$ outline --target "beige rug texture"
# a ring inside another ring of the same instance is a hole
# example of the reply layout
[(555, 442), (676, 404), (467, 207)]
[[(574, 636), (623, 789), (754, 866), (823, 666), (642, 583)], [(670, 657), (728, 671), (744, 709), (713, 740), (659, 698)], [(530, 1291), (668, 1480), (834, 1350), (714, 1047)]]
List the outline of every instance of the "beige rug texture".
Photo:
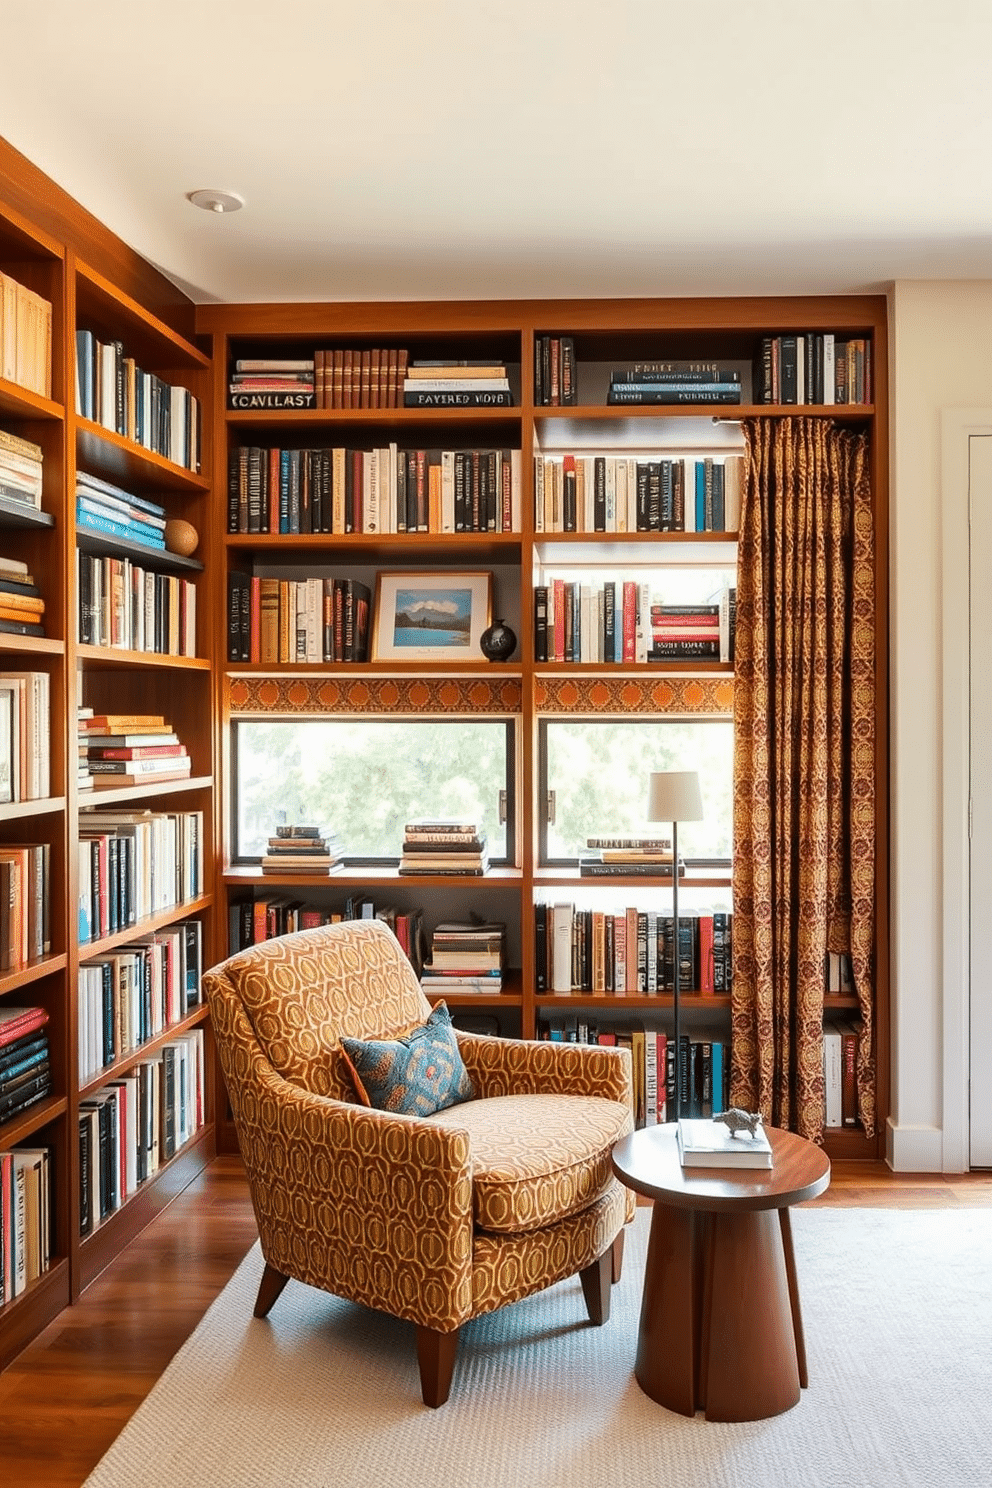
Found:
[(641, 1208), (628, 1236), (623, 1278), (613, 1292), (612, 1319), (601, 1329), (588, 1325), (578, 1278), (464, 1327), (450, 1401), (436, 1412), (420, 1403), (413, 1328), (291, 1282), (264, 1322), (250, 1316), (263, 1263), (256, 1246), (91, 1476), (85, 1488), (172, 1488), (189, 1484), (239, 1488), (648, 1488), (964, 1488), (992, 1486), (992, 1211), (798, 1209), (792, 1212), (811, 1382), (795, 1409), (768, 1421), (729, 1425), (671, 1414), (640, 1392), (633, 1371), (649, 1212)]

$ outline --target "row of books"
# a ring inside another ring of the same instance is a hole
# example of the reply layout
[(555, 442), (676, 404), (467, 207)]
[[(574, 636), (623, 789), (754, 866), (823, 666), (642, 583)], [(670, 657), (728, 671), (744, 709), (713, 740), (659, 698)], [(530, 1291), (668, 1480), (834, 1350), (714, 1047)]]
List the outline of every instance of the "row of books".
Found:
[(236, 360), (229, 376), (228, 403), (231, 409), (323, 409), (398, 408), (409, 362), (407, 348), (353, 348), (316, 349), (312, 355), (295, 358), (243, 358)]
[[(261, 358), (237, 360), (229, 377), (228, 391), (229, 407), (233, 409), (272, 407), (291, 409), (307, 409), (315, 406), (315, 375), (313, 358)], [(284, 401), (261, 403), (251, 401), (261, 397), (278, 398)]]
[(403, 406), (409, 408), (492, 408), (513, 406), (513, 398), (506, 365), (498, 360), (473, 360), (447, 361), (418, 360), (410, 363), (403, 384)]
[(0, 497), (9, 500), (19, 501), (40, 510), (43, 481), (43, 451), (39, 445), (19, 435), (0, 429)]
[(535, 338), (534, 349), (534, 403), (539, 406), (575, 406), (578, 402), (578, 381), (574, 337), (567, 335), (538, 334)]
[(446, 819), (425, 819), (406, 824), (398, 873), (404, 875), (481, 876), (489, 869), (488, 839), (477, 823)]
[(611, 405), (740, 404), (743, 398), (740, 369), (707, 361), (648, 361), (612, 369), (607, 401)]
[(823, 1039), (823, 1064), (825, 1107), (825, 1125), (829, 1128), (850, 1127), (858, 1124), (857, 1095), (857, 1071), (860, 1031), (859, 1025), (853, 1020), (830, 1019), (824, 1022)]
[(134, 496), (123, 489), (84, 471), (76, 473), (76, 527), (126, 540), (159, 551), (165, 551), (166, 512), (164, 507), (143, 497)]
[(229, 953), (296, 931), (358, 919), (380, 919), (391, 928), (419, 976), (424, 960), (423, 910), (419, 907), (403, 911), (392, 905), (378, 903), (368, 895), (357, 894), (348, 896), (341, 907), (320, 906), (291, 897), (256, 893), (253, 897), (231, 902), (229, 907), (228, 926)]
[(534, 456), (535, 530), (539, 532), (614, 533), (657, 532), (736, 532), (739, 522), (745, 463), (743, 455), (729, 454), (722, 458), (688, 456), (641, 458), (628, 455), (562, 454)]
[(0, 377), (47, 398), (51, 397), (52, 328), (52, 303), (7, 274), (0, 272)]
[(381, 448), (361, 449), (342, 447), (293, 448), (241, 446), (230, 451), (228, 477), (228, 531), (249, 534), (448, 533), (520, 530), (520, 451), (507, 449), (400, 449), (395, 442)]
[[(673, 916), (628, 906), (616, 911), (583, 909), (568, 901), (535, 904), (535, 988), (538, 994), (586, 993), (594, 996), (663, 995), (673, 990), (675, 957)], [(732, 989), (732, 954), (733, 916), (730, 910), (680, 914), (679, 972), (681, 993), (726, 994)]]
[(201, 1003), (202, 923), (195, 919), (143, 937), (94, 962), (86, 962), (79, 968), (78, 1001), (79, 1014), (78, 1047), (80, 1083), (85, 1083), (107, 1065), (138, 1048), (170, 1027)]
[(268, 840), (261, 862), (262, 872), (268, 874), (312, 874), (329, 873), (342, 866), (343, 860), (341, 845), (333, 829), (307, 825), (280, 825)]
[(151, 914), (187, 903), (203, 892), (203, 811), (154, 812), (148, 811), (102, 811), (87, 810), (80, 818), (78, 912), (79, 943), (88, 943), (129, 928)]
[(431, 933), (429, 956), (423, 968), (421, 982), (424, 991), (430, 994), (478, 993), (496, 995), (501, 992), (506, 953), (506, 927), (502, 922), (468, 920), (440, 922)]
[(764, 337), (762, 341), (757, 401), (766, 403), (807, 405), (868, 404), (872, 401), (871, 339), (855, 337), (843, 342), (832, 333), (803, 332)]
[(50, 757), (50, 678), (48, 672), (11, 670), (0, 672), (0, 802), (14, 802), (48, 798), (51, 792)]
[(554, 577), (534, 589), (534, 653), (536, 662), (595, 663), (639, 663), (682, 660), (733, 661), (736, 623), (736, 586), (726, 586), (715, 603), (694, 606), (666, 605), (652, 600), (648, 584), (629, 580), (604, 580), (599, 586)]
[(80, 1234), (86, 1236), (123, 1204), (197, 1133), (204, 1120), (204, 1037), (200, 1027), (167, 1042), (156, 1053), (79, 1103), (79, 1172)]
[(193, 658), (196, 653), (197, 593), (194, 581), (144, 568), (130, 559), (96, 555), (77, 550), (78, 584), (77, 636), (80, 643)]
[(852, 963), (850, 955), (846, 953), (828, 952), (826, 958), (824, 996), (853, 996), (856, 990), (854, 980)]
[(368, 660), (372, 596), (368, 586), (353, 578), (316, 577), (298, 580), (283, 580), (231, 570), (228, 575), (228, 660), (234, 662), (359, 662)]
[[(540, 1020), (537, 1037), (554, 1041), (625, 1047), (631, 1051), (635, 1123), (638, 1128), (673, 1121), (676, 1107), (676, 1055), (674, 1039), (663, 1030), (636, 1025), (603, 1024), (582, 1016), (551, 1016)], [(710, 1118), (729, 1108), (730, 1047), (721, 1039), (695, 1038), (685, 1034), (680, 1035), (682, 1050), (681, 1068), (682, 1086), (680, 1106), (682, 1116), (695, 1119)]]
[(20, 1295), (50, 1267), (53, 1209), (53, 1152), (47, 1147), (18, 1146), (0, 1153), (0, 1305)]
[(43, 1006), (4, 1006), (0, 1010), (0, 1124), (4, 1124), (51, 1093), (52, 1076), (47, 1026), (50, 1017)]
[(49, 953), (51, 949), (50, 867), (51, 848), (49, 843), (16, 844), (2, 843), (0, 847), (0, 971), (16, 970)]
[(186, 469), (197, 472), (201, 469), (201, 417), (199, 401), (185, 386), (168, 384), (155, 374), (142, 370), (132, 357), (126, 355), (123, 341), (101, 342), (91, 330), (81, 328), (76, 331), (76, 413)]

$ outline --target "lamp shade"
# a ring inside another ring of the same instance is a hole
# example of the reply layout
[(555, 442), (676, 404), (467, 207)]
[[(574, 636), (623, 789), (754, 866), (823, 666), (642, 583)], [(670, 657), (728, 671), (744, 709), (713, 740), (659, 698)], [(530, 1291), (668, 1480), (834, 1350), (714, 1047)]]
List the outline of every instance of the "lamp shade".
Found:
[(703, 819), (703, 812), (698, 771), (667, 771), (652, 773), (649, 778), (649, 790), (647, 820), (661, 822), (679, 822), (698, 821)]

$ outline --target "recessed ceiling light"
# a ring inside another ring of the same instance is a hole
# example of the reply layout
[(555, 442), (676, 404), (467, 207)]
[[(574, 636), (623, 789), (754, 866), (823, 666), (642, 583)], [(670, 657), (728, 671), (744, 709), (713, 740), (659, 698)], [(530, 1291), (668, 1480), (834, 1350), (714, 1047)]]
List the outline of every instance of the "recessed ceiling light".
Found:
[(245, 205), (244, 198), (237, 194), (229, 191), (214, 189), (198, 189), (187, 194), (187, 199), (194, 205), (206, 211), (222, 214), (238, 211)]

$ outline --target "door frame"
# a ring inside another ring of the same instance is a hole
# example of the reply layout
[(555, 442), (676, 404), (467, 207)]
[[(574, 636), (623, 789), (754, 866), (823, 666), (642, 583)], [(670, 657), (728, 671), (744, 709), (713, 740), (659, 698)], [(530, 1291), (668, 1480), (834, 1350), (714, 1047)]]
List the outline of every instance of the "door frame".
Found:
[(942, 591), (942, 864), (942, 1171), (965, 1172), (970, 1168), (970, 829), (970, 646), (960, 642), (970, 635), (970, 585), (961, 585), (961, 572), (970, 574), (970, 442), (973, 437), (992, 437), (992, 408), (943, 408), (941, 415)]

